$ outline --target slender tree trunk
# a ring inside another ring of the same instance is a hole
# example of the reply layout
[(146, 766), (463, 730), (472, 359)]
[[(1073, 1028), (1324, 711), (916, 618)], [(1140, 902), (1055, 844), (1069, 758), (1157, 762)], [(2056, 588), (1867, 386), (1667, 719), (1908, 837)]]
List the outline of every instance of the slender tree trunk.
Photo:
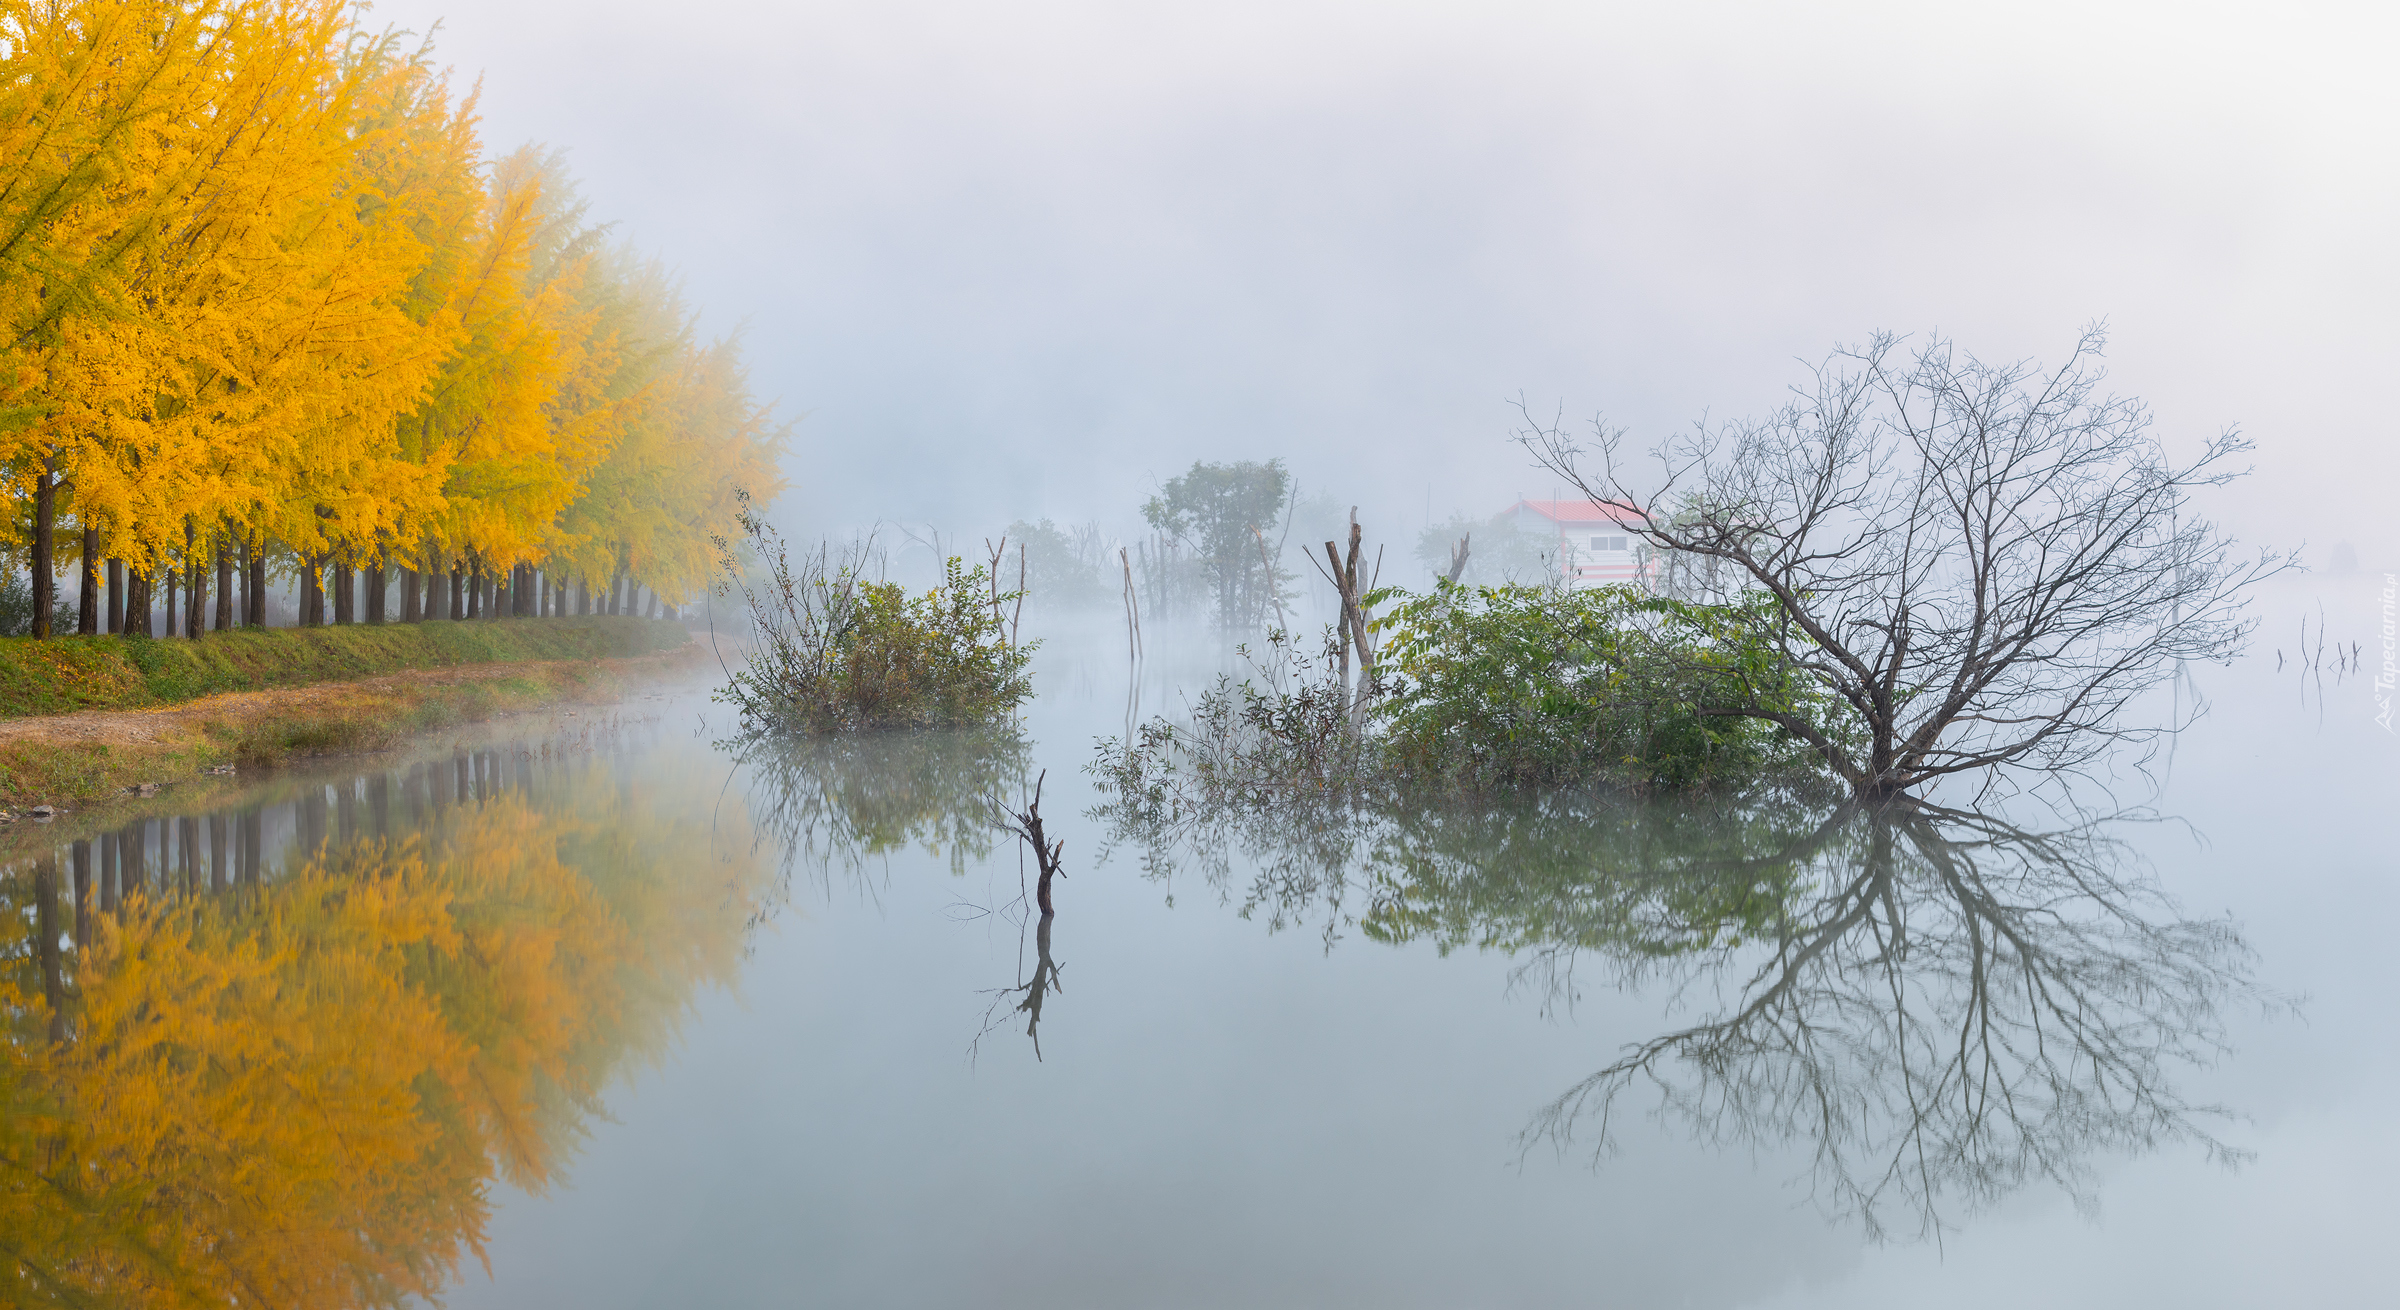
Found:
[(247, 622), (250, 627), (264, 628), (267, 624), (266, 566), (266, 542), (262, 535), (245, 540)]
[(365, 621), (370, 624), (382, 624), (386, 617), (386, 576), (381, 557), (363, 572), (365, 587)]
[(308, 627), (321, 626), (324, 618), (321, 572), (322, 562), (321, 557), (303, 556), (300, 562), (300, 605), (299, 626)]
[(466, 577), (463, 567), (454, 565), (450, 571), (448, 604), (449, 616), (453, 621), (462, 621), (465, 616), (465, 589)]
[(205, 578), (195, 520), (191, 515), (185, 515), (186, 550), (185, 555), (185, 570), (188, 580), (187, 614), (185, 628), (186, 639), (198, 640), (205, 628)]
[(401, 622), (414, 623), (421, 620), (418, 586), (419, 572), (411, 566), (398, 571), (401, 605)]
[(589, 616), (592, 611), (592, 595), (587, 574), (575, 578), (574, 587), (576, 598), (575, 613), (579, 616)]
[(216, 610), (214, 629), (222, 632), (233, 626), (233, 551), (230, 531), (221, 531), (218, 537), (216, 551)]
[(54, 606), (53, 539), (56, 493), (54, 458), (45, 458), (43, 466), (36, 476), (31, 555), (33, 615), (31, 633), (36, 639), (52, 637), (51, 620)]
[(121, 634), (124, 630), (126, 591), (125, 569), (121, 559), (112, 558), (106, 561), (106, 600), (105, 631), (112, 635)]
[(337, 589), (334, 598), (334, 622), (338, 624), (354, 624), (357, 618), (355, 571), (349, 563), (345, 561), (333, 564), (331, 571)]
[(81, 534), (80, 580), (77, 633), (84, 635), (96, 635), (100, 630), (101, 614), (99, 536), (97, 527), (86, 523)]
[(171, 638), (177, 633), (177, 601), (179, 592), (177, 571), (171, 567), (164, 571), (164, 621), (158, 635)]

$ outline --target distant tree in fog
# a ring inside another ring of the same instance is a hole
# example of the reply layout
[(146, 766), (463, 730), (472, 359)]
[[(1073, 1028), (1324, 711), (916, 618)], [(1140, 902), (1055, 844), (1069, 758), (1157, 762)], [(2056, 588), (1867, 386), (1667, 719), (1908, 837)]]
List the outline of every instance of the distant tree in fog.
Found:
[(1559, 536), (1554, 532), (1528, 532), (1517, 525), (1512, 515), (1504, 514), (1487, 520), (1454, 513), (1448, 520), (1428, 526), (1420, 534), (1413, 555), (1436, 576), (1447, 576), (1455, 547), (1463, 539), (1469, 539), (1469, 556), (1459, 580), (1467, 584), (1553, 586), (1562, 583)]
[(1105, 537), (1096, 523), (1073, 529), (1063, 529), (1046, 517), (1038, 522), (1014, 521), (1005, 529), (1008, 543), (1024, 548), (1028, 601), (1042, 608), (1074, 608), (1115, 601), (1117, 592), (1104, 571), (1113, 559)]
[(2141, 402), (2100, 393), (2103, 333), (2092, 327), (2055, 372), (2022, 362), (1989, 365), (1936, 336), (1906, 355), (1889, 333), (1833, 353), (1787, 405), (1761, 420), (1694, 428), (1653, 448), (1660, 475), (1638, 491), (1620, 454), (1623, 432), (1596, 423), (1589, 448), (1551, 424), (1532, 422), (1519, 436), (1540, 462), (1590, 497), (1630, 509), (1630, 526), (1652, 550), (1720, 567), (1682, 572), (1716, 579), (1720, 594), (1764, 594), (1767, 634), (1782, 660), (1820, 684), (1848, 713), (1830, 729), (1747, 691), (1737, 670), (1705, 712), (1768, 719), (1810, 743), (1863, 800), (1886, 800), (1954, 773), (2081, 769), (2118, 743), (2147, 741), (2180, 725), (2129, 724), (2121, 715), (2132, 699), (2172, 676), (2180, 661), (2225, 661), (2240, 651), (2253, 624), (2243, 616), (2247, 586), (2283, 566), (2272, 554), (2236, 560), (2231, 542), (2191, 511), (2192, 495), (2240, 475), (2229, 463), (2251, 447), (2230, 429), (2178, 462), (2156, 440)]
[(1269, 561), (1279, 553), (1281, 531), (1291, 499), (1292, 479), (1279, 459), (1262, 463), (1247, 461), (1225, 464), (1197, 462), (1187, 472), (1167, 481), (1143, 507), (1144, 519), (1167, 540), (1181, 548), (1213, 598), (1216, 622), (1228, 631), (1258, 628), (1274, 604), (1275, 590), (1290, 576)]

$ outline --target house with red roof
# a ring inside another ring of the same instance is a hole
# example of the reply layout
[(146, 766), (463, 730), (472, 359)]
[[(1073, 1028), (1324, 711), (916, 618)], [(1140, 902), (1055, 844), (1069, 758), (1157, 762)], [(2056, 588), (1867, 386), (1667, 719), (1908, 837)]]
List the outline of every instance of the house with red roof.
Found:
[(1628, 528), (1640, 515), (1626, 506), (1595, 500), (1521, 500), (1498, 516), (1526, 534), (1554, 534), (1558, 542), (1557, 556), (1562, 577), (1569, 588), (1629, 583), (1646, 580), (1651, 571), (1640, 541)]

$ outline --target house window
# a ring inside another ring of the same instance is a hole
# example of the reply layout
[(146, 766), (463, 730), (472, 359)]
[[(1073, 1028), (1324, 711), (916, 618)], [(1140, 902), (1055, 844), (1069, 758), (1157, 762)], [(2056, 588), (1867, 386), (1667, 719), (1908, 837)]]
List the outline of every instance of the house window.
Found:
[(1597, 552), (1623, 552), (1627, 550), (1627, 537), (1621, 536), (1595, 536), (1591, 538), (1591, 549)]

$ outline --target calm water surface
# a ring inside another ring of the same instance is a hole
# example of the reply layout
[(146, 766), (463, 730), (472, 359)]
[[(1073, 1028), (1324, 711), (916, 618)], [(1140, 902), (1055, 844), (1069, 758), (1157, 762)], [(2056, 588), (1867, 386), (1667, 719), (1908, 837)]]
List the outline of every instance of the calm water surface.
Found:
[[(2152, 821), (2084, 827), (2027, 807), (1875, 828), (1798, 805), (1642, 806), (1594, 800), (1143, 834), (1112, 831), (1082, 770), (1094, 736), (1122, 731), (1126, 679), (1102, 646), (1053, 646), (1026, 746), (955, 736), (874, 740), (735, 757), (702, 692), (662, 693), (609, 714), (523, 720), (370, 763), (228, 780), (6, 834), (15, 1049), (69, 1051), (66, 1106), (12, 1083), (11, 1149), (64, 1136), (147, 1177), (82, 1199), (157, 1206), (235, 1234), (214, 1258), (294, 1281), (233, 1296), (279, 1304), (347, 1304), (369, 1268), (391, 1287), (481, 1233), (442, 1299), (452, 1306), (1766, 1306), (2362, 1304), (2389, 1295), (2378, 1255), (2393, 1221), (2395, 1024), (2385, 1001), (2400, 755), (2357, 679), (2315, 687), (2273, 666), (2278, 624), (2322, 602), (2371, 632), (2372, 589), (2328, 582), (2273, 595), (2261, 655), (2198, 677), (2213, 711), (2179, 743)], [(106, 1207), (68, 1212), (19, 1174), (5, 1203), (58, 1269), (148, 1277)], [(1067, 845), (1059, 914), (1044, 935), (1024, 915), (1024, 859), (976, 808), (1045, 774), (1044, 814)], [(1189, 670), (1151, 677), (1151, 709)]]

